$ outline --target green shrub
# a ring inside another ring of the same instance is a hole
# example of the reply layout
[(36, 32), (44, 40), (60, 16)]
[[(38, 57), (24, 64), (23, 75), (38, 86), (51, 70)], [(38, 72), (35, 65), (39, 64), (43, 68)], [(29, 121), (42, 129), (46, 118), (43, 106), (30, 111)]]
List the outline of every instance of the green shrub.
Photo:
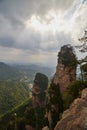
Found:
[(73, 101), (75, 99), (78, 97), (80, 97), (80, 96), (82, 89), (83, 89), (87, 86), (85, 81), (83, 84), (83, 82), (76, 80), (78, 81), (74, 81), (68, 86), (67, 90), (63, 93), (63, 97), (64, 109), (67, 109)]
[(47, 111), (50, 111), (51, 112), (52, 124), (52, 128), (54, 128), (56, 124), (60, 117), (60, 114), (63, 110), (63, 106), (62, 97), (60, 92), (60, 88), (59, 85), (54, 84), (53, 81), (52, 81), (48, 90), (48, 96), (49, 98), (47, 106)]

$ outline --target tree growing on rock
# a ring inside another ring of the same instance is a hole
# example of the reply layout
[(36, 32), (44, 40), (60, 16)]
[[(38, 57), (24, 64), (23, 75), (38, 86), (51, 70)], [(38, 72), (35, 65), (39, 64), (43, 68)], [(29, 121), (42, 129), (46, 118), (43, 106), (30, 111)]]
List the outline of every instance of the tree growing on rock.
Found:
[(50, 130), (52, 130), (55, 126), (60, 117), (60, 114), (63, 110), (62, 99), (59, 87), (59, 85), (54, 84), (53, 81), (52, 81), (49, 88), (48, 89), (48, 97), (47, 110), (48, 114), (49, 126)]

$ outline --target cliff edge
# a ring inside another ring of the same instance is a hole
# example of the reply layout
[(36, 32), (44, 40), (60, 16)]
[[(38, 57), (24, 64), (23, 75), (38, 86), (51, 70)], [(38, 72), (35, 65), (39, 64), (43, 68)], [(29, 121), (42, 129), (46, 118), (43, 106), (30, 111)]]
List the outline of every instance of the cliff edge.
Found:
[(64, 111), (63, 116), (62, 114), (62, 119), (58, 122), (54, 130), (87, 130), (87, 88), (83, 90), (81, 96), (81, 98), (79, 98), (75, 99), (73, 103), (71, 105), (68, 110)]

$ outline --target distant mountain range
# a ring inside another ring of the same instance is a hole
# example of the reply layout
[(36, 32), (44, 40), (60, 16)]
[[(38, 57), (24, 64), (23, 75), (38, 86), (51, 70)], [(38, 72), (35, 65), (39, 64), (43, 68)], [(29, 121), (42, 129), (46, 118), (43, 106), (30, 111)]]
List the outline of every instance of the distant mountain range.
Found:
[(11, 65), (1, 62), (0, 63), (0, 81), (7, 80), (13, 80), (17, 81), (22, 80), (28, 80), (28, 78), (31, 82), (32, 81), (35, 75), (35, 73), (39, 72), (44, 74), (48, 76), (49, 77), (51, 77), (54, 73), (54, 68), (44, 67), (43, 67), (39, 65), (32, 65), (34, 64), (30, 65)]
[(16, 69), (16, 68), (10, 66), (2, 62), (0, 62), (0, 81), (7, 80), (11, 79), (12, 80), (16, 78), (16, 80), (19, 76), (19, 73)]

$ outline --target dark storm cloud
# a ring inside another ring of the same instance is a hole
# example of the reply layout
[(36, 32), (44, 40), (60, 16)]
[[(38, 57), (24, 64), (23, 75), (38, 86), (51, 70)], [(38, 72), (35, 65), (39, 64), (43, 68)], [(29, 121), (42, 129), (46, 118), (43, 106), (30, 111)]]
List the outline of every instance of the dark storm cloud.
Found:
[(10, 37), (6, 37), (2, 36), (4, 37), (0, 37), (0, 46), (7, 47), (13, 47), (14, 45), (14, 41), (15, 43), (14, 39), (13, 39)]
[[(47, 59), (47, 60), (49, 63), (52, 59), (50, 54), (55, 55), (57, 55), (53, 53), (57, 52), (60, 47), (65, 44), (69, 44), (73, 43), (73, 40), (72, 35), (77, 37), (77, 34), (82, 31), (81, 28), (84, 23), (84, 28), (87, 24), (86, 24), (87, 19), (86, 14), (87, 10), (86, 1), (82, 8), (79, 5), (79, 0), (0, 0), (0, 55), (4, 60), (8, 54), (8, 60), (18, 59), (18, 61), (22, 60), (27, 61), (28, 57), (30, 57), (31, 61), (36, 60), (37, 63), (37, 54), (39, 60), (39, 52), (42, 56), (42, 61), (43, 59)], [(48, 31), (40, 32), (43, 31), (38, 29), (37, 25), (35, 25), (36, 28), (33, 27), (32, 24), (26, 25), (27, 21), (31, 20), (32, 16), (38, 17), (39, 15), (39, 21), (42, 28), (44, 22), (44, 20), (46, 24), (51, 22), (52, 21), (54, 17), (46, 18), (46, 13), (47, 15), (50, 10), (53, 10), (57, 15), (58, 17), (58, 13), (62, 16), (66, 16), (63, 18), (61, 23), (61, 17), (58, 22), (58, 27), (57, 26), (57, 22), (55, 26), (53, 25), (52, 29), (48, 29)], [(75, 2), (78, 2), (78, 4), (73, 9)], [(60, 26), (65, 28), (61, 32)], [(50, 59), (49, 62), (47, 56), (49, 55)], [(69, 29), (71, 26), (72, 34)], [(53, 30), (56, 30), (54, 36), (53, 31)], [(74, 10), (73, 13), (73, 17), (72, 15), (72, 11), (69, 10)], [(36, 59), (33, 58), (36, 57)], [(71, 17), (68, 16), (70, 15)], [(66, 25), (68, 24), (69, 26)]]
[(47, 12), (51, 9), (64, 11), (65, 10), (66, 10), (72, 6), (75, 0), (66, 0), (66, 2), (63, 1), (65, 0), (1, 0), (0, 5), (0, 14), (1, 12), (3, 16), (4, 14), (4, 17), (10, 20), (10, 21), (16, 23), (14, 24), (22, 23), (24, 19), (28, 19), (31, 15), (32, 17), (32, 14), (36, 14), (41, 16), (45, 16), (43, 15), (47, 13), (45, 12)]
[[(40, 33), (39, 35), (35, 33), (31, 30), (28, 33), (26, 29), (25, 32), (24, 36), (21, 37), (20, 34), (23, 33), (24, 33), (24, 29), (25, 27), (24, 22), (30, 18), (33, 14), (38, 15), (43, 18), (42, 19), (42, 21), (45, 17), (45, 14), (51, 9), (64, 11), (71, 7), (73, 4), (75, 0), (66, 0), (65, 4), (64, 1), (65, 0), (0, 0), (0, 33), (0, 37), (2, 37), (0, 43), (1, 43), (0, 45), (7, 46), (9, 45), (15, 47), (17, 48), (18, 47), (26, 49), (32, 46), (32, 47), (38, 45), (38, 47), (40, 46), (41, 38)], [(20, 41), (20, 45), (19, 42), (19, 41), (16, 40), (19, 38), (21, 38)], [(26, 36), (25, 37), (23, 40), (22, 37)], [(12, 45), (10, 45), (11, 44), (11, 40), (12, 41)], [(9, 43), (10, 44), (5, 44), (9, 42)], [(22, 42), (24, 45), (21, 44)], [(4, 41), (3, 39), (4, 36)], [(7, 37), (8, 35), (8, 39)], [(24, 40), (24, 44), (23, 42)], [(37, 45), (34, 45), (35, 44)]]
[(26, 50), (35, 51), (36, 50), (37, 51), (40, 47), (40, 39), (38, 35), (37, 34), (35, 35), (31, 34), (31, 35), (28, 34), (27, 36), (27, 33), (25, 37), (25, 35), (21, 37), (22, 36), (18, 37), (20, 39), (15, 39), (9, 36), (4, 36), (0, 37), (0, 46), (4, 47), (13, 48)]

